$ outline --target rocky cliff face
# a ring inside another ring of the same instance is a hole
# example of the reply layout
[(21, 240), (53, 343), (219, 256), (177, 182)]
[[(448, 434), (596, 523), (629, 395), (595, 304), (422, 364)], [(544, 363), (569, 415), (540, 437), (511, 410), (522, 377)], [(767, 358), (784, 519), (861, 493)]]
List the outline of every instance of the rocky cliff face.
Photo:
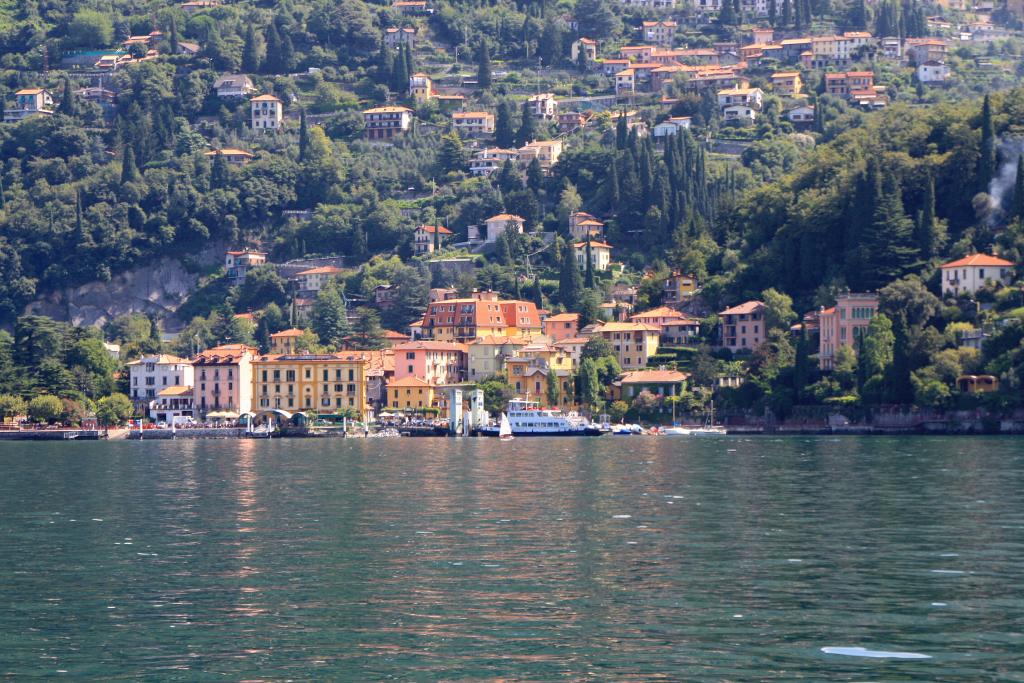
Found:
[[(199, 274), (188, 271), (180, 259), (164, 258), (157, 262), (118, 274), (109, 282), (95, 282), (41, 296), (26, 307), (25, 314), (43, 315), (82, 326), (100, 325), (120, 315), (132, 313), (154, 314), (161, 318), (170, 316), (184, 303), (199, 284)], [(211, 265), (223, 256), (223, 246), (212, 246), (191, 258), (197, 263)]]

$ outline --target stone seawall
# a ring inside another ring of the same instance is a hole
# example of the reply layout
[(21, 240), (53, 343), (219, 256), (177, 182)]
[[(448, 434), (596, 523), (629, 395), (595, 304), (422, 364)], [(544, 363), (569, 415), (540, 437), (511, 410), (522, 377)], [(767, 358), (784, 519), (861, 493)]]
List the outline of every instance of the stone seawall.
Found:
[(201, 428), (199, 429), (178, 429), (173, 431), (169, 429), (147, 429), (142, 431), (136, 430), (130, 431), (126, 438), (133, 440), (168, 440), (173, 438), (178, 439), (193, 439), (200, 438), (204, 439), (219, 438), (239, 438), (244, 436), (247, 431), (243, 428)]

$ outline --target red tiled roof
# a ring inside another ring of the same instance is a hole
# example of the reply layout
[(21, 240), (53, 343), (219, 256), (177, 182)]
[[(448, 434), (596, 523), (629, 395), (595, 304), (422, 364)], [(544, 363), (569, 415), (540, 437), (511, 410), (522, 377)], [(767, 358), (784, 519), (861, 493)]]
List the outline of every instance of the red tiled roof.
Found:
[(966, 257), (940, 265), (940, 269), (970, 266), (1009, 267), (1015, 266), (1014, 263), (994, 256), (983, 254), (973, 254)]

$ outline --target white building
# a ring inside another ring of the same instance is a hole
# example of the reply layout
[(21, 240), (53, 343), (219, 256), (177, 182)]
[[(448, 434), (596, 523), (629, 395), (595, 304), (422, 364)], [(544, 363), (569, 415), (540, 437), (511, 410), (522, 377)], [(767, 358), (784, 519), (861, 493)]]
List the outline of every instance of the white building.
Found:
[(523, 233), (523, 227), (525, 223), (525, 219), (518, 215), (506, 214), (500, 214), (489, 218), (485, 221), (486, 229), (486, 242), (495, 242), (500, 235), (510, 228), (519, 233)]
[(786, 114), (787, 119), (791, 122), (797, 124), (808, 124), (813, 123), (815, 115), (815, 109), (814, 105), (801, 105), (789, 110)]
[(557, 102), (553, 93), (540, 93), (528, 97), (529, 107), (534, 117), (546, 119), (550, 119), (556, 116), (557, 112)]
[(1006, 286), (1011, 280), (1014, 263), (994, 256), (983, 254), (972, 254), (972, 255), (941, 265), (940, 269), (942, 274), (942, 291), (943, 295), (957, 296), (963, 293), (974, 294), (988, 283), (1000, 283)]
[(299, 291), (310, 295), (314, 295), (318, 293), (330, 282), (336, 279), (344, 270), (335, 266), (323, 266), (304, 270), (296, 274), (295, 278), (298, 283)]
[(950, 77), (950, 69), (945, 63), (936, 61), (927, 61), (917, 66), (917, 78), (922, 83), (944, 83)]
[(652, 130), (652, 135), (656, 140), (665, 138), (669, 136), (674, 135), (681, 130), (690, 129), (691, 125), (691, 117), (671, 117), (654, 126)]
[(215, 82), (214, 87), (218, 97), (223, 99), (238, 98), (244, 98), (258, 91), (249, 76), (242, 74), (223, 75)]
[[(602, 272), (607, 270), (610, 264), (612, 247), (605, 243), (592, 240), (589, 242), (590, 248), (590, 257), (592, 269), (598, 272)], [(577, 262), (580, 268), (586, 270), (587, 242), (580, 242), (573, 245)]]
[(750, 106), (742, 104), (735, 104), (723, 108), (722, 113), (722, 117), (724, 121), (733, 121), (754, 122), (758, 115), (758, 110)]
[(253, 130), (279, 130), (283, 124), (283, 104), (280, 99), (272, 95), (261, 95), (251, 99), (251, 126)]
[(3, 122), (17, 122), (34, 115), (44, 115), (48, 116), (53, 114), (54, 99), (49, 91), (41, 88), (21, 89), (15, 93), (15, 106), (4, 110)]
[(145, 407), (153, 420), (167, 421), (173, 415), (191, 415), (192, 397), (194, 382), (194, 370), (190, 360), (164, 354), (142, 357), (127, 364), (129, 373), (130, 396), (137, 407)]
[(517, 161), (519, 157), (519, 151), (514, 149), (490, 148), (486, 148), (476, 153), (470, 162), (470, 171), (473, 176), (488, 176), (492, 173), (500, 169), (507, 160)]

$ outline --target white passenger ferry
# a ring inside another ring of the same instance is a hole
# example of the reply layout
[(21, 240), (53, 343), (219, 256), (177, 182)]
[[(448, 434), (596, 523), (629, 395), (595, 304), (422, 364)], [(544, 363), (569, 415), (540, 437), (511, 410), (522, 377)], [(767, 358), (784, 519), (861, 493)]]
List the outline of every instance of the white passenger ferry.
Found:
[[(507, 418), (511, 426), (512, 434), (517, 437), (524, 436), (597, 436), (603, 434), (598, 426), (590, 424), (585, 418), (574, 412), (564, 412), (558, 409), (541, 409), (538, 402), (519, 399), (514, 399), (509, 402), (507, 409)], [(479, 429), (480, 436), (499, 436), (499, 425), (493, 425)]]

